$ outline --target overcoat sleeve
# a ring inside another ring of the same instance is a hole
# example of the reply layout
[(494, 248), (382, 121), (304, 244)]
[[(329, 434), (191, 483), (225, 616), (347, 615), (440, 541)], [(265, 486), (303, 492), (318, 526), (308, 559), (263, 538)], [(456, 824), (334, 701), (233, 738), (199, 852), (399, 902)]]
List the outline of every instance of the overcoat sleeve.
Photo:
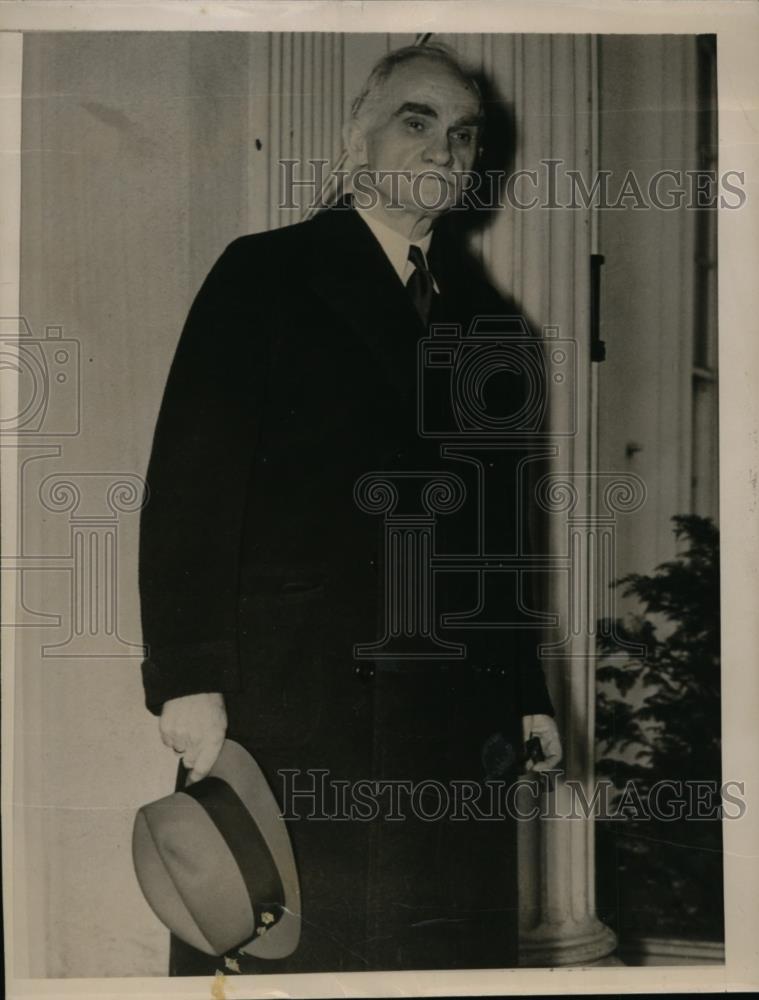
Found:
[(261, 378), (264, 362), (264, 318), (256, 313), (255, 340), (250, 305), (252, 264), (245, 237), (230, 244), (213, 267), (192, 304), (171, 365), (158, 415), (147, 473), (146, 500), (141, 514), (139, 546), (139, 586), (143, 639), (147, 653), (142, 669), (146, 706), (158, 715), (165, 700), (200, 692), (233, 692), (240, 687), (236, 621), (240, 551), (245, 505), (261, 405)]

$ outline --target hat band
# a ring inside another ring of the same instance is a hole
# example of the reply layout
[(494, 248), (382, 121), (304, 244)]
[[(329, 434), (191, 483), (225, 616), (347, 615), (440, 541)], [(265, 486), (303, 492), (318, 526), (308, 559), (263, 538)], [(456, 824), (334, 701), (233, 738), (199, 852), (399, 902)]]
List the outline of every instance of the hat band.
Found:
[(284, 911), (284, 891), (277, 867), (262, 835), (251, 814), (232, 787), (224, 780), (215, 776), (208, 776), (203, 780), (187, 786), (180, 791), (193, 798), (204, 808), (226, 843), (239, 869), (252, 906), (255, 922), (254, 933), (258, 933), (260, 928), (266, 929), (278, 922)]

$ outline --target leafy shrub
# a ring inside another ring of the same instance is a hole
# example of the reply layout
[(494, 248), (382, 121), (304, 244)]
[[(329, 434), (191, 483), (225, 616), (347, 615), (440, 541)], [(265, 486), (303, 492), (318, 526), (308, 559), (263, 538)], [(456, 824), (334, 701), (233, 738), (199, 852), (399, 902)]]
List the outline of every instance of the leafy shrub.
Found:
[[(612, 584), (639, 599), (646, 611), (620, 619), (604, 619), (599, 622), (598, 702), (596, 726), (598, 778), (612, 781), (616, 792), (610, 801), (619, 803), (626, 783), (633, 781), (642, 803), (648, 806), (651, 787), (662, 780), (702, 783), (702, 808), (714, 818), (665, 820), (654, 818), (599, 819), (596, 826), (599, 915), (616, 930), (621, 940), (654, 935), (723, 940), (722, 838), (719, 815), (721, 775), (720, 736), (720, 629), (719, 534), (711, 519), (687, 514), (673, 517), (675, 536), (687, 544), (677, 558), (657, 566), (653, 575), (629, 574)], [(643, 652), (630, 651), (630, 644), (641, 644)]]

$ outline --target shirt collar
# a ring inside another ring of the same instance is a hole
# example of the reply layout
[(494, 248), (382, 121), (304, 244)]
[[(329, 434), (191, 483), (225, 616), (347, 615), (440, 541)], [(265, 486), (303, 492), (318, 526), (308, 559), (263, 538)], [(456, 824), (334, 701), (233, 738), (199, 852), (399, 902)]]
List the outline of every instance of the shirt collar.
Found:
[(408, 259), (409, 248), (413, 241), (424, 253), (426, 259), (432, 239), (432, 231), (428, 232), (426, 236), (420, 239), (412, 241), (380, 220), (373, 213), (354, 205), (356, 211), (370, 229), (380, 244), (402, 283), (404, 284), (413, 268)]

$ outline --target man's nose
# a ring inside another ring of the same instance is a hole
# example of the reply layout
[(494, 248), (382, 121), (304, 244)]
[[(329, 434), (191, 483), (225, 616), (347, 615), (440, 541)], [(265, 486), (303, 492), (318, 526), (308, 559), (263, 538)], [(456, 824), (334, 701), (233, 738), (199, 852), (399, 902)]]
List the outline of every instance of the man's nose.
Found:
[(450, 166), (453, 161), (453, 155), (450, 147), (449, 138), (445, 136), (428, 145), (425, 151), (425, 158), (437, 166)]

